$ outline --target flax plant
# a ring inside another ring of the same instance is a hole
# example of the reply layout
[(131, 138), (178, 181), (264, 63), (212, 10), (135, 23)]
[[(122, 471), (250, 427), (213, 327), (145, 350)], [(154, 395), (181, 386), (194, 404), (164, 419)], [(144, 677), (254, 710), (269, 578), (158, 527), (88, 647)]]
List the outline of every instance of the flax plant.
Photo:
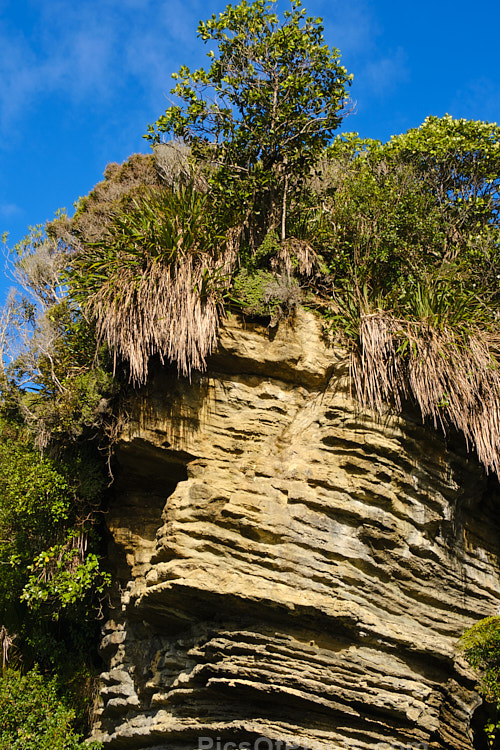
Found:
[(95, 321), (99, 340), (107, 342), (117, 360), (128, 362), (131, 382), (142, 385), (147, 379), (149, 358), (156, 354), (164, 361), (175, 362), (181, 374), (189, 376), (193, 369), (204, 369), (207, 356), (216, 343), (222, 295), (229, 278), (235, 255), (232, 243), (213, 226), (208, 196), (197, 191), (191, 184), (174, 189), (147, 190), (139, 197), (134, 198), (130, 208), (115, 215), (103, 240), (92, 244), (75, 256), (71, 276), (72, 292), (80, 301), (87, 315)]
[(409, 399), (417, 404), (424, 420), (430, 420), (434, 427), (446, 432), (452, 426), (462, 432), (469, 448), (474, 448), (485, 469), (500, 474), (500, 370), (497, 360), (500, 343), (500, 334), (494, 318), (485, 306), (471, 294), (444, 279), (428, 280), (419, 284), (398, 306), (390, 310), (382, 308), (383, 300), (378, 299), (378, 307), (359, 297), (356, 322), (352, 320), (355, 306), (343, 307), (349, 322), (348, 329), (356, 332), (354, 345), (351, 349), (350, 365), (355, 391), (362, 404), (382, 413), (390, 403), (400, 412)]

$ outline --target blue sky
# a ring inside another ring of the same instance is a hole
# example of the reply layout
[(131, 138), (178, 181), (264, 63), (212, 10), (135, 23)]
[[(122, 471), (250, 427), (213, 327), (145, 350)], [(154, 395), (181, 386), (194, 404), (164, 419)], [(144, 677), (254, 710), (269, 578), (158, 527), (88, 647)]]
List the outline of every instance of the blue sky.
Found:
[[(142, 133), (167, 107), (172, 74), (184, 63), (193, 68), (206, 64), (205, 47), (196, 35), (197, 22), (225, 9), (224, 0), (7, 0), (0, 0), (0, 234), (7, 230), (11, 246), (25, 234), (29, 226), (43, 222), (64, 206), (70, 214), (78, 197), (89, 192), (111, 160), (121, 162), (133, 152), (149, 150)], [(351, 91), (353, 110), (342, 128), (383, 140), (420, 124), (428, 114), (500, 121), (500, 75), (498, 29), (500, 25), (500, 5), (494, 0), (442, 0), (411, 2), (398, 0), (302, 0), (309, 14), (324, 17), (326, 43), (341, 50), (342, 62), (355, 77)], [(0, 303), (10, 282), (0, 276)], [(277, 0), (278, 13), (290, 6), (288, 0)]]

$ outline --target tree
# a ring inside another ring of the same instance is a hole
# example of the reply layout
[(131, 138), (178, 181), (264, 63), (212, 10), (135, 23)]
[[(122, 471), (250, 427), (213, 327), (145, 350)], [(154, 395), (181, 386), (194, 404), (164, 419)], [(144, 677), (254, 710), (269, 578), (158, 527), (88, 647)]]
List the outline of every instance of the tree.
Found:
[[(16, 642), (24, 651), (24, 662), (29, 661), (30, 651), (42, 666), (54, 665), (64, 667), (73, 657), (87, 659), (87, 643), (79, 655), (77, 642), (84, 639), (95, 627), (89, 622), (99, 611), (104, 588), (109, 582), (109, 576), (100, 569), (96, 525), (96, 507), (104, 488), (105, 480), (100, 466), (91, 455), (66, 451), (65, 459), (40, 455), (28, 431), (20, 424), (0, 418), (0, 562), (2, 573), (0, 580), (0, 624), (19, 636)], [(68, 631), (60, 638), (61, 625)], [(81, 634), (75, 634), (74, 624)]]
[(233, 205), (243, 211), (243, 223), (252, 227), (251, 238), (262, 237), (268, 230), (279, 228), (281, 240), (285, 240), (287, 211), (290, 202), (300, 191), (302, 184), (340, 123), (346, 99), (346, 88), (352, 78), (339, 63), (339, 51), (324, 44), (322, 19), (308, 17), (299, 0), (292, 0), (291, 10), (285, 12), (281, 21), (266, 0), (243, 1), (235, 7), (228, 5), (225, 11), (198, 25), (198, 36), (206, 43), (218, 43), (218, 57), (211, 49), (208, 54), (212, 64), (208, 70), (200, 69), (192, 72), (185, 65), (173, 76), (178, 82), (171, 92), (180, 98), (184, 104), (170, 106), (144, 136), (154, 143), (159, 141), (162, 134), (168, 133), (190, 145), (193, 156), (210, 165), (212, 185), (221, 185), (226, 203), (233, 196)]
[(388, 153), (392, 152), (408, 163), (412, 163), (430, 188), (441, 206), (448, 209), (452, 206), (468, 208), (462, 212), (462, 223), (469, 224), (473, 221), (498, 221), (500, 210), (500, 127), (494, 123), (454, 118), (448, 114), (441, 118), (429, 116), (421, 126), (398, 136), (393, 136), (387, 146)]
[(329, 209), (333, 225), (337, 227), (336, 244), (346, 251), (352, 248), (355, 266), (361, 283), (367, 282), (383, 293), (392, 286), (400, 297), (410, 280), (416, 281), (432, 269), (438, 272), (453, 265), (477, 292), (498, 293), (500, 185), (500, 127), (496, 124), (446, 117), (428, 117), (421, 126), (391, 138), (387, 144), (359, 139), (354, 133), (338, 137), (328, 151), (330, 173), (327, 182), (336, 199)]
[(433, 116), (427, 118), (421, 126), (391, 139), (386, 148), (386, 158), (401, 162), (414, 171), (423, 188), (431, 195), (435, 208), (440, 216), (444, 234), (441, 240), (441, 259), (458, 264), (469, 276), (472, 272), (477, 287), (499, 295), (498, 273), (500, 242), (499, 224), (500, 212), (500, 127), (495, 123), (458, 119), (446, 115), (441, 118)]

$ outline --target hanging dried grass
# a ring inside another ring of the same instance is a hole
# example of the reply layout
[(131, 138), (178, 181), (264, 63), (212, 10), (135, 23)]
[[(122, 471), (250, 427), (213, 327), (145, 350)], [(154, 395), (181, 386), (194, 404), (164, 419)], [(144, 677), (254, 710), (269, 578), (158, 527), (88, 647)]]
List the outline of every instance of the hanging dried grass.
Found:
[(228, 283), (235, 260), (235, 242), (217, 236), (209, 225), (206, 196), (199, 193), (191, 185), (177, 190), (145, 195), (126, 215), (117, 217), (106, 242), (98, 244), (91, 253), (80, 255), (75, 264), (75, 286), (87, 313), (95, 320), (98, 338), (107, 342), (115, 357), (128, 362), (131, 382), (142, 385), (147, 379), (149, 358), (156, 354), (164, 361), (176, 362), (180, 374), (190, 376), (192, 369), (204, 370), (208, 356), (216, 343), (221, 307), (221, 292)]
[(452, 425), (464, 434), (468, 447), (473, 447), (487, 471), (493, 471), (500, 475), (500, 370), (495, 357), (500, 345), (500, 336), (495, 331), (484, 329), (459, 330), (445, 327), (435, 327), (425, 323), (398, 319), (388, 312), (379, 310), (373, 313), (361, 313), (359, 325), (359, 343), (351, 354), (351, 372), (356, 392), (361, 403), (381, 412), (391, 402), (399, 412), (408, 398), (413, 398), (419, 406), (423, 419), (429, 419), (444, 431)]
[(149, 357), (158, 353), (162, 361), (172, 361), (176, 363), (181, 374), (190, 376), (192, 369), (205, 369), (207, 355), (211, 352), (217, 338), (219, 313), (216, 295), (208, 293), (204, 299), (200, 293), (208, 271), (214, 270), (210, 263), (201, 263), (189, 255), (179, 261), (168, 266), (152, 261), (146, 264), (141, 278), (137, 280), (134, 273), (125, 271), (119, 281), (113, 284), (113, 295), (110, 301), (110, 287), (106, 285), (89, 301), (88, 308), (96, 319), (98, 336), (107, 342), (117, 358), (126, 360), (129, 364), (131, 380), (138, 385), (144, 383), (147, 377)]
[(2, 655), (2, 674), (4, 674), (9, 660), (9, 652), (12, 647), (17, 635), (10, 636), (6, 628), (2, 625), (0, 629), (0, 647)]
[(314, 271), (319, 267), (320, 263), (317, 254), (308, 242), (295, 238), (288, 238), (278, 245), (275, 256), (271, 261), (271, 266), (275, 271), (292, 276), (295, 270), (297, 271), (300, 276), (311, 276)]

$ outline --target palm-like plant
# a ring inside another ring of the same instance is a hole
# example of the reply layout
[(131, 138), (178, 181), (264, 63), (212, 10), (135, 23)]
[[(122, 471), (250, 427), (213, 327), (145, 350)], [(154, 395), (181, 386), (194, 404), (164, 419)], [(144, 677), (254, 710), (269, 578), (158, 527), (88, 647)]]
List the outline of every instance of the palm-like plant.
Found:
[(382, 412), (390, 402), (400, 411), (407, 399), (415, 400), (423, 416), (445, 431), (450, 424), (462, 432), (468, 444), (474, 448), (485, 467), (500, 474), (500, 371), (496, 357), (500, 346), (500, 336), (492, 311), (468, 289), (448, 277), (430, 277), (420, 280), (393, 309), (382, 306), (387, 300), (379, 299), (376, 306), (365, 297), (358, 300), (356, 342), (351, 351), (351, 373), (360, 402)]
[(116, 357), (128, 361), (131, 380), (137, 384), (144, 383), (147, 377), (149, 357), (157, 353), (163, 361), (174, 361), (181, 374), (190, 375), (192, 369), (203, 369), (207, 356), (216, 342), (221, 303), (221, 294), (234, 262), (234, 252), (231, 244), (212, 224), (208, 197), (189, 184), (176, 189), (148, 190), (134, 199), (131, 207), (115, 216), (104, 239), (89, 246), (74, 257), (70, 277), (74, 293), (89, 316), (96, 321), (98, 338), (107, 342)]

